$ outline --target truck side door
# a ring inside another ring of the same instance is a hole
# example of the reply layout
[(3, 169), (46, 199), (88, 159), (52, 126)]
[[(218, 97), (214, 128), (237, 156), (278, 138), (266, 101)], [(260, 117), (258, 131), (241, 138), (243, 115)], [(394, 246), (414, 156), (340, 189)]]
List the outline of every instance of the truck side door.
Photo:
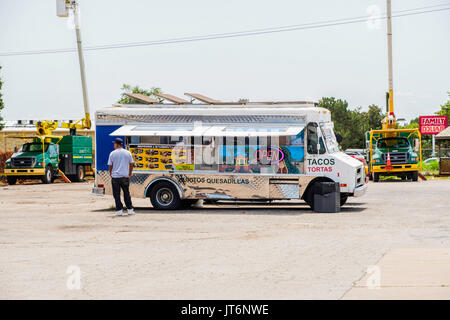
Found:
[(55, 168), (57, 167), (59, 162), (58, 155), (58, 151), (56, 146), (54, 145), (49, 145), (48, 152), (50, 160), (50, 161)]

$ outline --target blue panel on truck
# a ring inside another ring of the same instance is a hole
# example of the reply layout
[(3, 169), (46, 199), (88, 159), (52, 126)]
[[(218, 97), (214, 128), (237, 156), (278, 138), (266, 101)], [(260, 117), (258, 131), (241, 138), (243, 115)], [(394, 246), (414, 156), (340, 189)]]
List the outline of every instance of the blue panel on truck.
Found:
[(110, 136), (110, 132), (111, 133), (121, 127), (121, 125), (114, 125), (112, 126), (96, 126), (96, 164), (97, 162), (96, 169), (97, 171), (108, 170), (107, 162), (108, 162), (109, 155), (114, 149), (113, 142), (115, 138), (120, 137), (125, 141), (125, 136)]

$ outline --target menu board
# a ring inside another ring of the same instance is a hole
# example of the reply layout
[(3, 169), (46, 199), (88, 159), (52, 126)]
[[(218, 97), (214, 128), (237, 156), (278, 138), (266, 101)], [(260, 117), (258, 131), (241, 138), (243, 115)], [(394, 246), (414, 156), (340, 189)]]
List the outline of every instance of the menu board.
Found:
[(194, 154), (192, 148), (189, 146), (163, 145), (130, 145), (129, 151), (131, 152), (134, 158), (135, 164), (134, 166), (135, 170), (166, 170), (189, 171), (194, 171)]

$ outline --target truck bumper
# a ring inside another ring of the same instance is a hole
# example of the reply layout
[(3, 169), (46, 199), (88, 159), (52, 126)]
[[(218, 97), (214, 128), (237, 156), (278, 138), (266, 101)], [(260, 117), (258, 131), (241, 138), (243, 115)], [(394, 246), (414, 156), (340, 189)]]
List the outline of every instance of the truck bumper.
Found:
[(396, 165), (392, 165), (392, 169), (388, 170), (386, 169), (386, 165), (374, 165), (372, 168), (372, 172), (383, 173), (390, 173), (412, 171), (420, 171), (421, 169), (420, 165), (418, 164), (394, 164)]
[(93, 187), (92, 192), (92, 194), (99, 196), (104, 196), (105, 194), (105, 188), (103, 187)]
[(15, 168), (13, 169), (4, 169), (4, 174), (2, 175), (9, 176), (41, 176), (45, 175), (45, 168), (39, 168), (23, 169), (19, 169)]
[(368, 186), (367, 184), (363, 184), (363, 185), (358, 187), (354, 189), (353, 196), (356, 197), (360, 197), (364, 195), (366, 193)]

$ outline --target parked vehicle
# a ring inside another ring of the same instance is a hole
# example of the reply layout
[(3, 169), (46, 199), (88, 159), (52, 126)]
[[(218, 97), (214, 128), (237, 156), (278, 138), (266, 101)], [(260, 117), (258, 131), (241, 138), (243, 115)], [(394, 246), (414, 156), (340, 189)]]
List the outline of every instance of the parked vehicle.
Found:
[(44, 183), (52, 183), (56, 177), (63, 173), (73, 181), (83, 181), (85, 176), (86, 171), (92, 171), (92, 138), (88, 136), (69, 136), (48, 138), (44, 140), (36, 137), (32, 142), (23, 144), (19, 150), (15, 153), (6, 162), (4, 174), (7, 178), (8, 184), (12, 185), (16, 183), (18, 179), (40, 179)]
[(430, 158), (429, 158), (424, 161), (423, 160), (423, 164), (428, 164), (437, 163), (437, 164), (439, 163), (439, 159), (434, 157)]
[[(405, 180), (410, 179), (417, 182), (419, 172), (421, 168), (420, 134), (417, 129), (390, 129), (388, 130), (372, 130), (369, 135), (369, 139), (368, 143), (370, 151), (370, 168), (373, 175), (373, 181), (378, 183), (380, 176), (395, 176), (400, 177)], [(418, 140), (418, 144), (413, 149), (414, 134), (417, 134)]]
[(353, 149), (348, 149), (344, 152), (348, 155), (360, 161), (364, 164), (365, 174), (366, 177), (368, 178), (370, 175), (371, 174), (365, 156), (363, 152), (356, 151)]
[(306, 102), (281, 103), (277, 102), (261, 103), (220, 103), (194, 104), (185, 102), (181, 104), (119, 105), (98, 110), (96, 114), (96, 180), (93, 192), (97, 194), (112, 194), (112, 189), (106, 161), (113, 147), (111, 141), (116, 137), (121, 137), (125, 142), (125, 146), (135, 156), (135, 167), (130, 182), (130, 190), (133, 197), (150, 198), (153, 207), (160, 209), (176, 209), (200, 199), (217, 201), (228, 200), (243, 200), (266, 201), (281, 199), (304, 199), (313, 209), (314, 205), (315, 185), (324, 181), (339, 182), (342, 206), (349, 196), (362, 196), (366, 190), (364, 167), (362, 163), (339, 151), (329, 111)]

